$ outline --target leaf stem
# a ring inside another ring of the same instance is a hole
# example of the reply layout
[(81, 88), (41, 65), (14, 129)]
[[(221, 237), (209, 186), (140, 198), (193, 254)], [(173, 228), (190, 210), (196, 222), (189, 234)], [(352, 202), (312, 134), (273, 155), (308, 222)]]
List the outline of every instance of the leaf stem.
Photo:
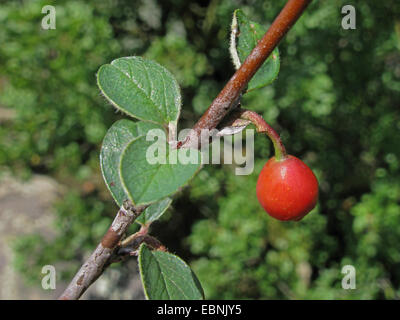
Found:
[(137, 238), (146, 236), (148, 233), (148, 226), (141, 226), (140, 230), (137, 232), (131, 235), (120, 242), (120, 247), (125, 247), (133, 244)]

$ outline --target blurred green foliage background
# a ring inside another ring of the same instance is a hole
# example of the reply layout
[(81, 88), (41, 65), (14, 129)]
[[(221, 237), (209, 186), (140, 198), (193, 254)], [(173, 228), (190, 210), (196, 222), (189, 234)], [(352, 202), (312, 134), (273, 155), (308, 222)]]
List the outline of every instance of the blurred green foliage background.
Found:
[[(256, 201), (255, 187), (258, 173), (271, 154), (271, 145), (264, 136), (256, 136), (256, 160), (254, 173), (248, 176), (235, 176), (233, 166), (207, 165), (187, 189), (178, 196), (165, 218), (152, 228), (152, 232), (171, 250), (190, 262), (204, 287), (208, 299), (399, 299), (400, 292), (400, 4), (397, 0), (377, 1), (333, 1), (314, 1), (280, 45), (281, 69), (278, 79), (269, 87), (246, 95), (243, 101), (245, 107), (259, 112), (280, 133), (289, 152), (303, 159), (317, 175), (320, 183), (320, 199), (317, 208), (301, 222), (282, 223), (269, 218)], [(86, 253), (92, 250), (110, 222), (117, 209), (106, 189), (101, 177), (98, 158), (100, 145), (108, 127), (121, 116), (99, 95), (95, 75), (101, 65), (121, 56), (142, 55), (166, 66), (176, 77), (181, 86), (184, 104), (179, 128), (189, 128), (204, 111), (234, 71), (228, 52), (230, 24), (234, 8), (241, 8), (253, 20), (267, 25), (272, 21), (286, 1), (236, 0), (187, 1), (183, 0), (115, 1), (1, 1), (0, 15), (0, 108), (15, 110), (15, 118), (0, 125), (0, 167), (12, 170), (18, 177), (26, 179), (33, 173), (51, 175), (68, 189), (56, 206), (58, 236), (50, 243), (40, 235), (23, 236), (15, 244), (16, 266), (29, 280), (38, 281), (42, 265), (63, 262), (61, 276), (66, 280), (76, 271)], [(353, 4), (357, 11), (357, 30), (341, 29), (341, 7), (346, 4)], [(57, 13), (56, 30), (41, 30), (42, 6), (54, 3)], [(343, 290), (341, 268), (349, 263), (357, 270), (357, 290)]]

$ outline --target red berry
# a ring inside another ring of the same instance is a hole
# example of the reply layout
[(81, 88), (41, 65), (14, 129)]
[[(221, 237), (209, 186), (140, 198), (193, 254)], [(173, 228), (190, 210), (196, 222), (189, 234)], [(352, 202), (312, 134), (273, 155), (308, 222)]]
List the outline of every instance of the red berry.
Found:
[(318, 197), (318, 182), (314, 174), (308, 166), (298, 158), (290, 155), (279, 161), (273, 157), (264, 166), (259, 176), (257, 184), (257, 197), (260, 203), (267, 213), (278, 220), (300, 220), (315, 207)]

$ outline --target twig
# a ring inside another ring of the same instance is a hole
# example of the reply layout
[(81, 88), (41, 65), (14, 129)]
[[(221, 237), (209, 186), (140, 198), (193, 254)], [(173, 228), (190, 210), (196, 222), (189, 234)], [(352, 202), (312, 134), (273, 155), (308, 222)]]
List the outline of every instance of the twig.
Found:
[(122, 237), (132, 222), (143, 212), (146, 206), (134, 207), (130, 201), (125, 201), (119, 210), (115, 218), (110, 227), (97, 247), (88, 259), (82, 266), (64, 292), (59, 298), (61, 300), (75, 300), (80, 298), (80, 297), (86, 290), (104, 271), (111, 263), (117, 261), (114, 250), (118, 245)]
[[(287, 32), (297, 20), (311, 0), (289, 0), (263, 37), (249, 55), (225, 86), (193, 128), (192, 132), (187, 137), (182, 147), (187, 147), (198, 148), (200, 144), (198, 140), (202, 129), (214, 129), (231, 110), (240, 104), (241, 93), (256, 72), (272, 52)], [(85, 263), (80, 269), (59, 299), (64, 300), (71, 300), (78, 299), (85, 291), (103, 272), (112, 262), (122, 260), (115, 251), (123, 235), (131, 223), (138, 217), (145, 207), (135, 207), (127, 201), (120, 209), (111, 226), (96, 249)], [(143, 237), (149, 245), (162, 250), (166, 250), (156, 238), (146, 235)]]
[(201, 134), (201, 130), (206, 129), (210, 130), (215, 128), (219, 124), (226, 114), (232, 110), (238, 103), (241, 93), (253, 76), (272, 52), (284, 36), (297, 20), (311, 1), (312, 0), (289, 0), (263, 37), (228, 82), (190, 132), (182, 146), (186, 148), (198, 148), (203, 141), (198, 141)]

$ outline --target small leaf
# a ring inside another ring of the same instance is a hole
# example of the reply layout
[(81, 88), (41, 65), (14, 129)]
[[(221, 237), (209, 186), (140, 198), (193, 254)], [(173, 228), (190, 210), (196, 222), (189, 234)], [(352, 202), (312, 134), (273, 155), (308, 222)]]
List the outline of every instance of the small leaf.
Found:
[[(230, 49), (232, 57), (236, 67), (238, 68), (237, 55), (241, 63), (244, 61), (266, 32), (267, 28), (255, 22), (249, 20), (242, 10), (235, 10), (232, 25), (231, 47)], [(280, 66), (279, 52), (277, 47), (275, 49), (249, 82), (247, 92), (252, 90), (261, 88), (270, 84), (275, 80), (279, 72)], [(236, 53), (234, 47), (236, 44)], [(236, 37), (238, 38), (236, 43)]]
[(146, 209), (135, 221), (136, 222), (143, 225), (148, 225), (155, 221), (159, 219), (172, 203), (172, 199), (168, 197), (164, 199), (155, 203), (154, 203), (148, 207)]
[(121, 206), (124, 200), (129, 199), (124, 190), (120, 178), (119, 170), (121, 154), (128, 143), (132, 141), (132, 140), (141, 136), (145, 136), (148, 131), (156, 128), (160, 129), (162, 128), (152, 123), (140, 122), (135, 122), (123, 119), (116, 122), (110, 127), (104, 138), (100, 154), (100, 163), (102, 174), (106, 184), (117, 204)]
[[(201, 155), (199, 151), (194, 149), (170, 149), (166, 141), (161, 139), (156, 142), (146, 140), (146, 137), (140, 137), (127, 145), (122, 155), (120, 167), (120, 175), (124, 189), (131, 200), (137, 205), (148, 204), (155, 202), (175, 193), (191, 179), (201, 167)], [(180, 159), (188, 159), (187, 165)]]
[(199, 281), (188, 265), (180, 258), (170, 253), (159, 251), (152, 251), (143, 243), (139, 250), (139, 268), (146, 298), (152, 300), (199, 300), (204, 299), (204, 293)]
[(98, 72), (97, 77), (98, 85), (105, 97), (117, 108), (131, 116), (138, 119), (148, 121), (166, 126), (171, 122), (176, 123), (179, 116), (181, 104), (181, 97), (178, 84), (172, 74), (166, 69), (154, 61), (144, 59), (140, 57), (125, 57), (114, 60), (109, 64), (101, 66)]

